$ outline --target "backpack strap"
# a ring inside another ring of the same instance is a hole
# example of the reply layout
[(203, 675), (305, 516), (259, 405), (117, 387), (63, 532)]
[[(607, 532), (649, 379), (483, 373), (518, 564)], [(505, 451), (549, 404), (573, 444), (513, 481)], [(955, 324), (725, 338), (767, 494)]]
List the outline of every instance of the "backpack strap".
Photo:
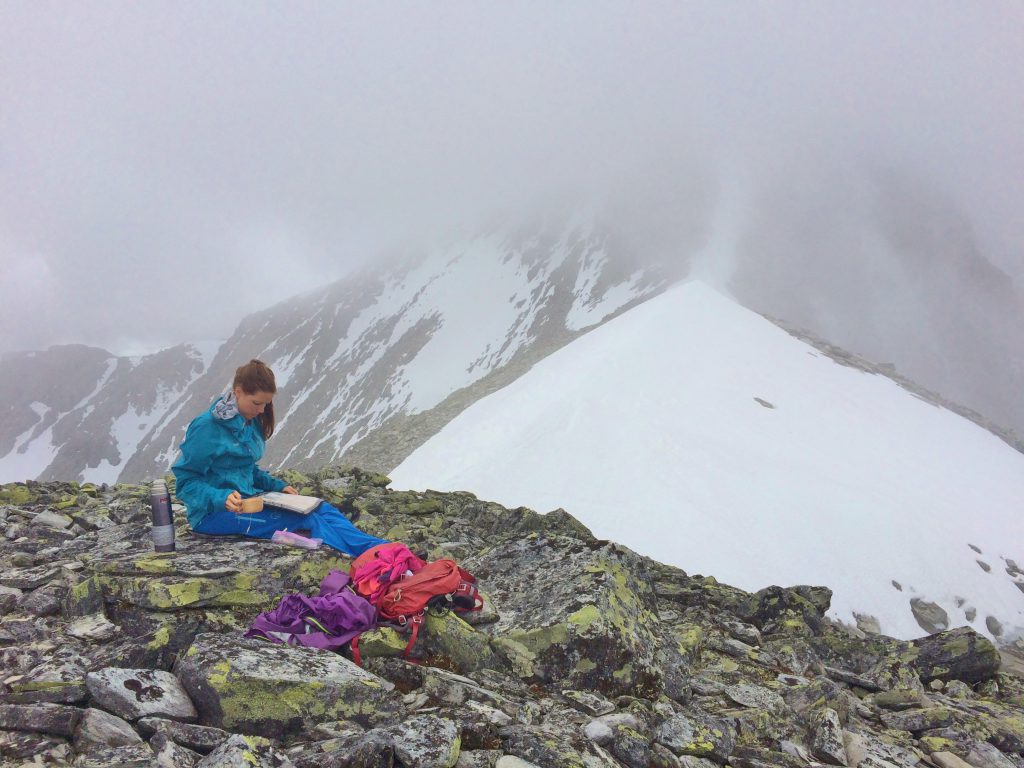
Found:
[(402, 658), (408, 659), (415, 644), (424, 621), (424, 612), (422, 611), (410, 617), (403, 615), (398, 616), (395, 621), (403, 630), (411, 626), (411, 636), (402, 654)]
[(358, 635), (351, 640), (350, 646), (353, 658), (353, 662), (358, 666), (361, 667), (361, 655), (359, 649), (359, 641), (362, 635)]
[(455, 591), (451, 596), (453, 607), (456, 612), (473, 612), (480, 611), (484, 605), (484, 601), (475, 583), (470, 582), (465, 580), (461, 580), (458, 585)]

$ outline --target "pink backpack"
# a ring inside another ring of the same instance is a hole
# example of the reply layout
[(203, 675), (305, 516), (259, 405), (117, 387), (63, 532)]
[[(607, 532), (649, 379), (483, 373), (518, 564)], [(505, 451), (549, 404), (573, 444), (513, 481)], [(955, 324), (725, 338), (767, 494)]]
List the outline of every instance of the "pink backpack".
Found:
[(392, 582), (396, 581), (408, 573), (416, 573), (425, 565), (424, 561), (409, 550), (406, 545), (398, 542), (388, 542), (371, 547), (354, 560), (350, 567), (349, 574), (352, 586), (356, 593), (365, 598), (375, 606)]
[[(463, 613), (482, 610), (483, 600), (476, 587), (476, 579), (452, 560), (444, 559), (426, 563), (401, 543), (387, 543), (368, 550), (353, 562), (350, 571), (354, 589), (375, 607), (378, 618), (412, 634), (402, 656), (408, 657), (415, 643), (427, 609), (448, 610)], [(357, 637), (352, 642), (351, 647), (356, 664), (360, 663)]]

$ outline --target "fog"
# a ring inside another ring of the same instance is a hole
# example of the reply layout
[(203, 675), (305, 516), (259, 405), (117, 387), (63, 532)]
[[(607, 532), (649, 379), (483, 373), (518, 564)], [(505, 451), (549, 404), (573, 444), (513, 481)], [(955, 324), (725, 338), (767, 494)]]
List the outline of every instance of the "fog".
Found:
[[(1017, 2), (927, 2), (629, 3), (587, 2), (457, 3), (1, 3), (0, 25), (0, 352), (80, 341), (128, 354), (184, 341), (226, 337), (244, 313), (341, 276), (403, 243), (421, 243), (501, 210), (509, 215), (556, 200), (633, 200), (634, 229), (654, 229), (652, 251), (670, 249), (683, 224), (727, 226), (731, 217), (713, 215), (710, 192), (759, 173), (783, 178), (794, 196), (828, 196), (850, 167), (895, 168), (964, 215), (981, 254), (1020, 282), (1024, 259), (1024, 6)], [(738, 227), (749, 199), (741, 193), (730, 197)]]

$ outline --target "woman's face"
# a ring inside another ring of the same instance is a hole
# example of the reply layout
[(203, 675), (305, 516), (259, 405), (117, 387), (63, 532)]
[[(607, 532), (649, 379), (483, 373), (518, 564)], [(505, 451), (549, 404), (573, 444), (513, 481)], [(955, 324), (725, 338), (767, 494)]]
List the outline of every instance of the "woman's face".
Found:
[(273, 393), (263, 392), (258, 392), (251, 394), (245, 393), (241, 387), (235, 387), (234, 392), (239, 413), (248, 421), (263, 413), (266, 406), (272, 402), (273, 397)]

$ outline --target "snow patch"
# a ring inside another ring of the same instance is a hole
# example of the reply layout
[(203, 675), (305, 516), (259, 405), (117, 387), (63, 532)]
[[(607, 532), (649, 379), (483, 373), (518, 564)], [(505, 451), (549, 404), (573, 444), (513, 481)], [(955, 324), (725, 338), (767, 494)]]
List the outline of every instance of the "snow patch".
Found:
[[(910, 597), (919, 596), (944, 606), (954, 626), (966, 624), (987, 635), (986, 616), (995, 616), (1007, 627), (1024, 625), (1020, 591), (1001, 570), (982, 571), (967, 541), (996, 556), (1023, 562), (1024, 456), (973, 423), (910, 395), (893, 381), (807, 354), (808, 347), (764, 319), (697, 282), (668, 291), (585, 335), (544, 360), (517, 381), (469, 407), (390, 474), (395, 488), (466, 490), (511, 507), (525, 505), (542, 512), (563, 506), (601, 537), (615, 540), (658, 560), (754, 591), (769, 585), (824, 584), (834, 589), (831, 616), (852, 622), (854, 612), (877, 616), (885, 633), (906, 639), (923, 635), (910, 613)], [(969, 622), (957, 598), (978, 609)], [(905, 586), (903, 593), (893, 588), (892, 578)]]

